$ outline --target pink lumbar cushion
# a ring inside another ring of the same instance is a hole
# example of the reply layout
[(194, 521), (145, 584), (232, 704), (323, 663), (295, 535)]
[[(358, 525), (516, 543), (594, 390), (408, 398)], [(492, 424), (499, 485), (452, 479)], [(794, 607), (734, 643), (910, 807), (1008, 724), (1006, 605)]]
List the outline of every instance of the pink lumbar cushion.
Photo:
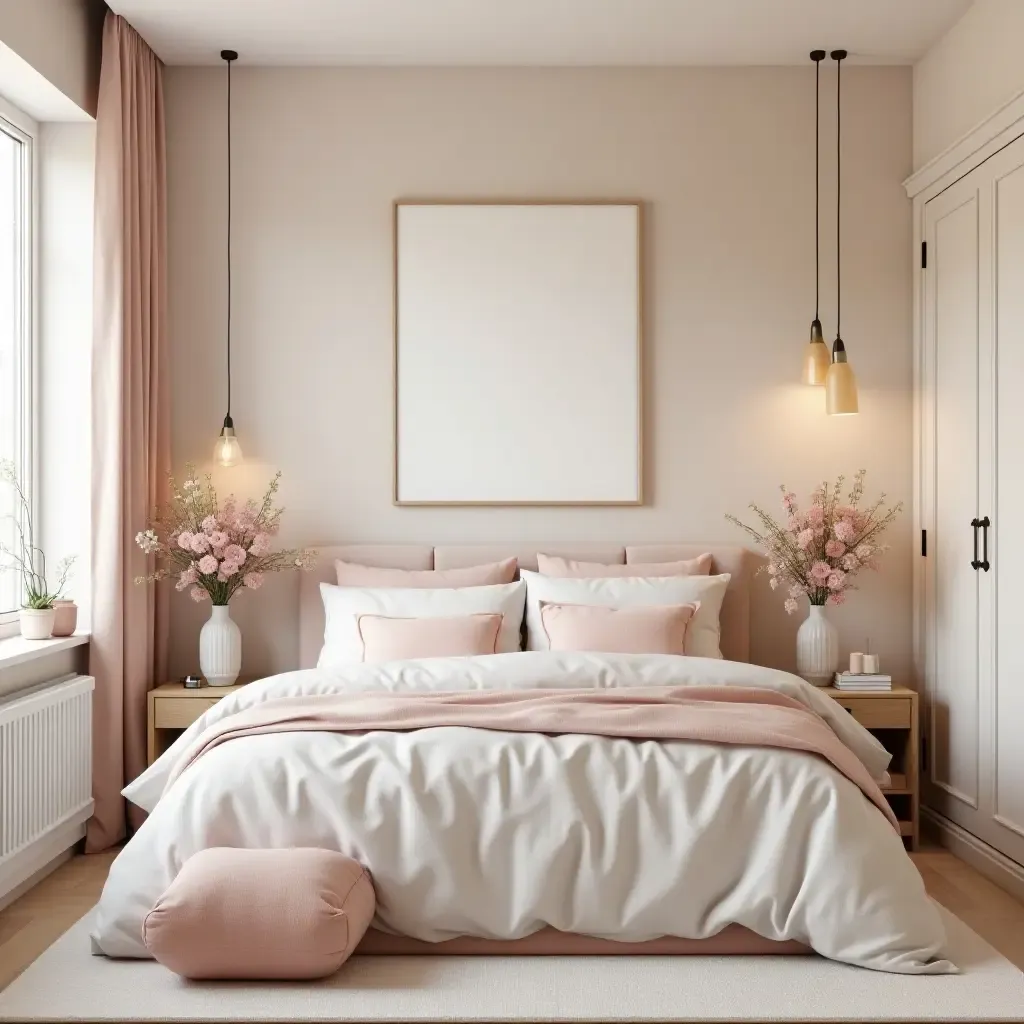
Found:
[(608, 564), (574, 560), (538, 553), (537, 557), (539, 573), (545, 576), (563, 578), (661, 577), (700, 575), (709, 575), (713, 562), (712, 554), (703, 554), (694, 559), (659, 563)]
[(306, 979), (324, 977), (337, 971), (361, 940), (375, 913), (375, 895), (368, 872), (357, 862), (334, 851), (309, 848), (277, 849), (209, 848), (191, 856), (143, 921), (143, 940), (155, 959), (173, 972), (191, 979)]
[(504, 616), (499, 613), (479, 613), (460, 617), (402, 618), (366, 614), (358, 616), (357, 625), (364, 649), (363, 661), (372, 663), (411, 658), (466, 656), (496, 654), (498, 637)]
[(423, 589), (456, 588), (514, 583), (518, 566), (517, 558), (510, 558), (503, 561), (475, 566), (442, 570), (408, 570), (367, 566), (336, 559), (337, 582), (340, 587)]
[(699, 607), (698, 603), (673, 606), (636, 606), (617, 608), (546, 603), (541, 606), (541, 620), (553, 651), (590, 651), (624, 653), (650, 653), (683, 655), (686, 626)]

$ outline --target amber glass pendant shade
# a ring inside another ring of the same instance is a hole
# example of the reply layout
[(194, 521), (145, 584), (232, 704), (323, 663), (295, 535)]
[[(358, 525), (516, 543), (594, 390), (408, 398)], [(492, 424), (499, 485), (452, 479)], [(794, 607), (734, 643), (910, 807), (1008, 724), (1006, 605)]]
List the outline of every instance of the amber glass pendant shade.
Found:
[(827, 371), (830, 363), (830, 357), (822, 335), (821, 324), (816, 320), (812, 323), (810, 340), (805, 349), (801, 380), (806, 385), (821, 386), (825, 384)]
[(826, 411), (828, 415), (851, 415), (859, 412), (858, 393), (855, 374), (847, 359), (843, 341), (837, 338), (833, 346), (832, 361), (828, 368), (825, 381), (826, 399)]

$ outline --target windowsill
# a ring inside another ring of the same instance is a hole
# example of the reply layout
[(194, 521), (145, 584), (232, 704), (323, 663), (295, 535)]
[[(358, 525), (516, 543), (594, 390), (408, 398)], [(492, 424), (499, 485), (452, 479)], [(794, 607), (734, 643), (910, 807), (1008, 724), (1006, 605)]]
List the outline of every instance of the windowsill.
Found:
[(20, 636), (0, 640), (0, 670), (83, 645), (89, 643), (90, 633), (80, 632), (68, 637), (51, 638), (46, 640), (27, 640)]

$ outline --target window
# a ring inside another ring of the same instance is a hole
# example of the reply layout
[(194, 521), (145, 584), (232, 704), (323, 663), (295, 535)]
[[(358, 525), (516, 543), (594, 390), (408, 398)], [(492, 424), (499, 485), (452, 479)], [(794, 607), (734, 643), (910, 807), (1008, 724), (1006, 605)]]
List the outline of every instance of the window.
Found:
[[(0, 459), (13, 461), (19, 477), (31, 494), (32, 472), (33, 374), (32, 285), (33, 248), (32, 135), (7, 115), (7, 107), (0, 107)], [(11, 620), (21, 603), (22, 585), (20, 574), (4, 570), (0, 575), (0, 636), (5, 620)], [(9, 518), (18, 508), (9, 487), (2, 485), (0, 489), (0, 540), (12, 547), (16, 545), (19, 523)]]

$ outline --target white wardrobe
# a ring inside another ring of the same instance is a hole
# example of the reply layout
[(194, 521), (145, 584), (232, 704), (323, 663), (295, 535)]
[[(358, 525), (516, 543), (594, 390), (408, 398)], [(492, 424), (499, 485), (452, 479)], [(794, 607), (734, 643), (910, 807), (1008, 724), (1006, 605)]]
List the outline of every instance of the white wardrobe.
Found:
[(918, 314), (918, 526), (923, 531), (917, 577), (918, 668), (924, 693), (925, 805), (1016, 863), (1024, 865), (1024, 134), (1009, 142), (1010, 130), (976, 153), (978, 164), (965, 173), (962, 163), (915, 197), (922, 261)]

